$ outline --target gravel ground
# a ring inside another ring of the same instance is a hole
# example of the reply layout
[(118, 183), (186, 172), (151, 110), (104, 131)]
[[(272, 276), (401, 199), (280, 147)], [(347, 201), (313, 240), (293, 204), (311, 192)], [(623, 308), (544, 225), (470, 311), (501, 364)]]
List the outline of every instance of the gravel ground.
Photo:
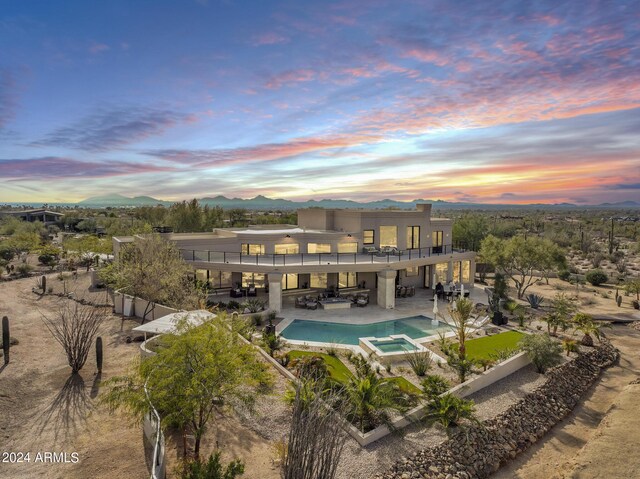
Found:
[(537, 373), (533, 365), (529, 365), (484, 389), (467, 397), (475, 402), (478, 417), (482, 420), (488, 420), (505, 411), (508, 407), (545, 382), (545, 376)]

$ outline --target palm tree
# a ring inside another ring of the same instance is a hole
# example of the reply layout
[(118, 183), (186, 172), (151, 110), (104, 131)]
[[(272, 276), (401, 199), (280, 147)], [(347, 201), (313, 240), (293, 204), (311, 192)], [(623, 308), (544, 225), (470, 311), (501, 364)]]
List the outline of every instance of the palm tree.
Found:
[(577, 307), (573, 301), (563, 293), (557, 293), (551, 303), (552, 311), (545, 320), (553, 329), (552, 333), (550, 332), (553, 336), (557, 335), (558, 326), (564, 331), (570, 326), (570, 318), (572, 314), (576, 313)]
[(462, 425), (463, 421), (479, 422), (475, 415), (475, 406), (473, 401), (462, 399), (451, 394), (445, 394), (437, 397), (427, 403), (425, 407), (425, 415), (424, 417), (427, 422), (441, 424), (448, 432), (450, 428)]
[(357, 423), (360, 430), (364, 432), (381, 423), (390, 423), (391, 413), (395, 411), (402, 412), (408, 408), (408, 396), (398, 386), (395, 382), (386, 380), (379, 377), (374, 373), (351, 377), (344, 387), (344, 391), (346, 402), (347, 417), (353, 422)]
[(455, 302), (455, 309), (450, 309), (449, 312), (452, 320), (452, 324), (449, 324), (453, 331), (458, 341), (458, 355), (461, 360), (466, 359), (466, 349), (465, 344), (467, 337), (472, 332), (472, 323), (475, 318), (471, 316), (474, 308), (473, 304), (469, 299), (461, 298)]
[(578, 348), (577, 341), (575, 340), (568, 339), (564, 339), (562, 343), (563, 347), (569, 357), (570, 353), (576, 353), (578, 352)]
[(574, 330), (582, 332), (584, 335), (580, 342), (585, 346), (592, 347), (594, 346), (593, 337), (594, 335), (600, 342), (603, 335), (602, 328), (607, 327), (611, 327), (610, 325), (602, 322), (594, 321), (591, 315), (583, 313), (578, 313), (573, 317), (572, 321), (574, 325)]

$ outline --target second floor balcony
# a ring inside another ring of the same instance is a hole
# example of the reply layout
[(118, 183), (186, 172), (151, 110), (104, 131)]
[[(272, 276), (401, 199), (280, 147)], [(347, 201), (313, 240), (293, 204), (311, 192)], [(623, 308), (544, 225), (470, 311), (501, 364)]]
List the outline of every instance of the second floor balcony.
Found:
[(268, 266), (302, 266), (325, 265), (370, 264), (394, 263), (401, 262), (465, 252), (467, 250), (454, 248), (450, 244), (437, 247), (427, 247), (402, 251), (366, 253), (312, 253), (290, 254), (249, 254), (233, 252), (222, 252), (206, 250), (180, 249), (183, 258), (189, 262), (195, 262), (217, 264), (230, 264)]

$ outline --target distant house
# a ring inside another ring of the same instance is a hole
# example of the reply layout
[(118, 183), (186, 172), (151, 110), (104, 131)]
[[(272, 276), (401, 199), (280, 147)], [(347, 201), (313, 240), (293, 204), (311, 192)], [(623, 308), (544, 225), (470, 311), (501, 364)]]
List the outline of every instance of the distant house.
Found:
[(34, 222), (39, 221), (47, 225), (57, 223), (64, 215), (64, 214), (47, 210), (42, 208), (43, 209), (37, 209), (21, 211), (10, 211), (1, 213), (2, 216), (15, 216), (23, 221)]

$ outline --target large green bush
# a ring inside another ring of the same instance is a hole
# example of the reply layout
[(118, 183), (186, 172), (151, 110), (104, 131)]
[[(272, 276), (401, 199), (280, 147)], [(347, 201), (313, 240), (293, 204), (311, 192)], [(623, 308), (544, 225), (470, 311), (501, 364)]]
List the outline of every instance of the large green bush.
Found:
[(591, 270), (586, 274), (586, 280), (594, 286), (598, 286), (608, 281), (608, 276), (604, 271), (599, 269)]
[(531, 334), (525, 336), (519, 343), (520, 348), (526, 352), (539, 373), (543, 373), (549, 368), (559, 364), (562, 360), (562, 346), (559, 342), (555, 341), (547, 334)]

